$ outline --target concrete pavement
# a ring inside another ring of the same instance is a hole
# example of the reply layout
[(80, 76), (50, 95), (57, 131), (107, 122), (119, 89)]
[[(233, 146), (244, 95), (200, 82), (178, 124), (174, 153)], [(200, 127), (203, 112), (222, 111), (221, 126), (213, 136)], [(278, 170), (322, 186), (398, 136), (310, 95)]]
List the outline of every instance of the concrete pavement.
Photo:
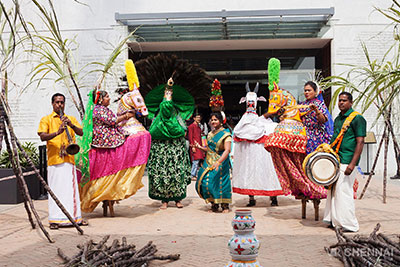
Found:
[[(184, 209), (177, 209), (172, 202), (167, 210), (159, 210), (160, 202), (147, 198), (147, 176), (143, 180), (146, 186), (135, 195), (115, 206), (116, 217), (103, 217), (100, 205), (92, 214), (84, 214), (90, 225), (83, 228), (85, 234), (80, 236), (74, 228), (62, 228), (56, 231), (48, 229), (47, 216), (47, 200), (35, 201), (35, 206), (43, 222), (56, 242), (49, 244), (40, 231), (31, 229), (23, 205), (0, 205), (0, 266), (59, 266), (60, 262), (56, 251), (59, 246), (69, 256), (77, 251), (76, 245), (84, 242), (89, 239), (100, 240), (105, 234), (110, 234), (112, 239), (126, 236), (129, 243), (134, 243), (137, 247), (141, 247), (151, 240), (156, 244), (160, 254), (181, 254), (181, 259), (175, 262), (154, 262), (151, 266), (173, 267), (178, 266), (224, 266), (230, 259), (227, 243), (233, 234), (231, 223), (234, 213), (223, 214), (207, 213), (209, 207), (197, 195), (194, 189), (194, 181), (188, 188), (188, 197), (183, 201)], [(312, 202), (307, 205), (307, 219), (301, 220), (301, 202), (291, 197), (278, 197), (280, 206), (271, 208), (268, 197), (256, 197), (257, 205), (251, 208), (257, 223), (255, 232), (261, 244), (258, 260), (264, 266), (342, 266), (341, 262), (326, 253), (324, 247), (336, 243), (335, 233), (321, 221), (314, 221), (314, 214)], [(382, 224), (381, 231), (388, 234), (400, 234), (400, 181), (391, 181), (388, 185), (387, 205), (382, 203), (382, 181), (374, 177), (363, 200), (356, 200), (356, 211), (360, 226), (360, 234), (369, 234), (378, 221)], [(233, 194), (233, 210), (245, 207), (248, 200), (247, 196)], [(320, 218), (322, 219), (325, 201), (321, 201)], [(366, 179), (360, 182), (359, 194), (363, 186)]]

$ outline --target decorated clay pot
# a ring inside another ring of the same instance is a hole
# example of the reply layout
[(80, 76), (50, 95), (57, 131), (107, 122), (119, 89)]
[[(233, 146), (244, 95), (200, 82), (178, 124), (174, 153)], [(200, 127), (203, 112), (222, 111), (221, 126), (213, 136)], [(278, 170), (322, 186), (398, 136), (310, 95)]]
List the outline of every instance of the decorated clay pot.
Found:
[(232, 259), (230, 263), (225, 266), (229, 267), (261, 267), (261, 266), (256, 259), (258, 255), (260, 244), (258, 240), (254, 234), (255, 221), (251, 214), (251, 210), (235, 210), (235, 216), (232, 221), (232, 226), (235, 233), (228, 243), (228, 245)]
[(232, 221), (232, 226), (235, 233), (240, 232), (250, 232), (254, 231), (255, 225), (255, 221), (251, 214), (251, 210), (236, 210), (235, 212), (235, 216)]

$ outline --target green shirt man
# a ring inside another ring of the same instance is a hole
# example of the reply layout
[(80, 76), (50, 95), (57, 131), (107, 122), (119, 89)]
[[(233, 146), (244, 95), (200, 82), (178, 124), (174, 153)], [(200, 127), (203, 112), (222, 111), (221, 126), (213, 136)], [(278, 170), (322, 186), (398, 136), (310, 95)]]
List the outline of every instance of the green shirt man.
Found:
[[(356, 165), (359, 163), (360, 156), (363, 148), (364, 142), (364, 138), (366, 135), (366, 121), (362, 115), (357, 115), (351, 122), (350, 126), (345, 133), (339, 150), (340, 163), (349, 165), (345, 171), (345, 175), (351, 174)], [(352, 97), (350, 97), (345, 93), (340, 95), (339, 96), (339, 108), (341, 111), (339, 115), (335, 118), (334, 125), (334, 132), (331, 141), (332, 142), (335, 140), (339, 133), (346, 118), (354, 111), (352, 108)]]

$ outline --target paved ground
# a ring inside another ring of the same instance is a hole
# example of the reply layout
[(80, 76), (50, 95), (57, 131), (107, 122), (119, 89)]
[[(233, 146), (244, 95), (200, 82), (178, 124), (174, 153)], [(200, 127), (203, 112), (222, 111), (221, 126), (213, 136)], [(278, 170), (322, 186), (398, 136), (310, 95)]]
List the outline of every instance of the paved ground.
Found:
[[(231, 226), (232, 212), (225, 214), (207, 213), (208, 207), (196, 195), (193, 182), (188, 189), (188, 197), (183, 201), (184, 209), (177, 209), (171, 204), (167, 210), (159, 210), (160, 203), (147, 198), (147, 187), (143, 188), (134, 196), (116, 206), (116, 218), (103, 218), (100, 206), (92, 213), (83, 215), (89, 220), (90, 226), (83, 228), (86, 234), (80, 235), (72, 228), (64, 228), (57, 231), (49, 231), (56, 243), (52, 244), (48, 243), (39, 230), (31, 230), (23, 205), (0, 205), (0, 266), (60, 266), (60, 261), (55, 253), (58, 247), (62, 248), (68, 256), (77, 252), (76, 245), (89, 239), (98, 240), (108, 233), (112, 239), (126, 236), (129, 242), (141, 247), (151, 239), (157, 246), (161, 254), (181, 253), (181, 259), (175, 262), (155, 262), (151, 266), (173, 267), (178, 266), (223, 266), (230, 260), (227, 243), (233, 233)], [(320, 221), (314, 221), (312, 204), (307, 205), (308, 219), (301, 220), (301, 203), (291, 197), (279, 197), (279, 207), (271, 207), (267, 198), (258, 196), (256, 207), (251, 208), (257, 223), (255, 232), (261, 243), (259, 262), (264, 266), (343, 266), (339, 261), (325, 253), (324, 247), (337, 242), (333, 231)], [(390, 234), (400, 233), (400, 181), (389, 181), (387, 204), (382, 204), (382, 182), (375, 177), (364, 198), (356, 201), (356, 210), (360, 225), (360, 234), (370, 233), (378, 221), (382, 224), (382, 232)], [(47, 229), (47, 200), (35, 201), (35, 206)], [(247, 197), (234, 194), (233, 210), (244, 207), (247, 203)], [(325, 204), (324, 200), (319, 211), (322, 217)], [(365, 179), (360, 181), (360, 189), (364, 186)], [(147, 185), (147, 176), (143, 180)]]

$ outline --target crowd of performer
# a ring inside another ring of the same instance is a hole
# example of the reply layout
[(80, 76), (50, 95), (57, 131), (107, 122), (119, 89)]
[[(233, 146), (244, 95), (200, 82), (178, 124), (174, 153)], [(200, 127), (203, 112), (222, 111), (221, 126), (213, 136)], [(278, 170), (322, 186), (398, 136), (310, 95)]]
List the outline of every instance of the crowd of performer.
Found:
[[(52, 97), (53, 113), (41, 119), (38, 131), (41, 141), (47, 141), (48, 161), (48, 183), (60, 201), (78, 224), (87, 225), (80, 212), (92, 212), (99, 203), (103, 203), (103, 216), (114, 215), (114, 204), (133, 195), (143, 186), (142, 179), (147, 166), (149, 184), (148, 195), (152, 199), (161, 201), (160, 209), (167, 209), (170, 201), (178, 208), (183, 208), (182, 200), (186, 197), (187, 186), (193, 181), (199, 197), (211, 204), (210, 212), (229, 212), (232, 201), (232, 192), (249, 196), (249, 207), (257, 205), (254, 196), (270, 196), (272, 206), (277, 206), (279, 195), (291, 195), (298, 199), (309, 200), (319, 203), (320, 199), (327, 198), (324, 219), (331, 226), (339, 226), (349, 231), (358, 231), (359, 226), (355, 213), (353, 188), (355, 184), (355, 169), (359, 161), (366, 133), (366, 122), (362, 115), (352, 110), (352, 94), (345, 92), (340, 93), (338, 101), (340, 113), (333, 121), (316, 82), (310, 81), (304, 85), (305, 101), (298, 103), (290, 93), (279, 87), (280, 61), (273, 58), (268, 64), (269, 93), (268, 110), (260, 116), (256, 113), (257, 101), (268, 101), (262, 96), (258, 96), (258, 83), (253, 90), (246, 84), (246, 96), (239, 101), (247, 106), (244, 113), (233, 129), (227, 126), (220, 86), (216, 79), (212, 85), (212, 96), (210, 100), (211, 113), (208, 126), (202, 122), (202, 115), (194, 112), (196, 99), (191, 96), (190, 92), (175, 82), (172, 74), (170, 79), (152, 90), (143, 98), (140, 93), (139, 79), (132, 61), (125, 63), (129, 90), (124, 91), (118, 103), (118, 110), (115, 114), (110, 108), (110, 95), (105, 91), (94, 89), (89, 97), (82, 127), (73, 116), (64, 115), (65, 96), (58, 93)], [(340, 160), (340, 175), (335, 183), (326, 188), (311, 181), (304, 171), (303, 163), (307, 155), (319, 149), (321, 144), (329, 144)], [(49, 221), (51, 230), (72, 224), (51, 199), (49, 199)], [(80, 150), (75, 157), (65, 152), (68, 145), (76, 142), (75, 135), (82, 136), (79, 140)], [(152, 121), (148, 130), (137, 119), (144, 116)], [(193, 122), (186, 126), (185, 121), (191, 118)], [(73, 139), (68, 139), (67, 130)]]

